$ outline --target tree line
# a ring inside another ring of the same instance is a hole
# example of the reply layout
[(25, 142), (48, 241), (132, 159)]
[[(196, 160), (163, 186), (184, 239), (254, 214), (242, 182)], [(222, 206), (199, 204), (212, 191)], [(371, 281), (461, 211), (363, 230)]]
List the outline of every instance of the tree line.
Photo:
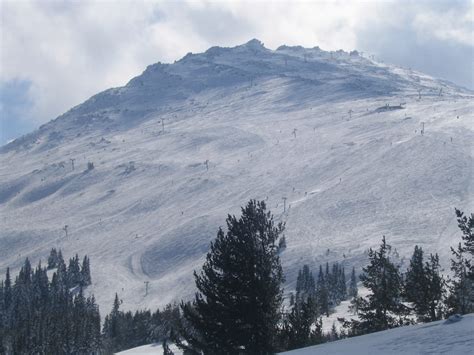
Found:
[[(317, 344), (342, 337), (360, 335), (413, 323), (411, 315), (416, 315), (419, 321), (433, 321), (453, 314), (474, 312), (474, 273), (473, 266), (474, 244), (474, 214), (468, 217), (456, 209), (458, 225), (462, 233), (462, 240), (456, 249), (452, 249), (453, 256), (451, 268), (454, 273), (452, 278), (446, 279), (441, 275), (438, 255), (431, 255), (425, 260), (422, 248), (416, 246), (407, 271), (403, 273), (390, 257), (391, 247), (383, 236), (380, 248), (368, 250), (369, 264), (363, 268), (359, 278), (363, 286), (370, 291), (368, 297), (359, 297), (357, 289), (357, 278), (353, 268), (347, 290), (344, 270), (336, 263), (330, 269), (327, 263), (325, 273), (320, 266), (317, 282), (306, 264), (297, 275), (296, 295), (290, 298), (290, 307), (284, 306), (282, 285), (284, 281), (279, 255), (278, 240), (283, 234), (285, 224), (274, 222), (272, 214), (266, 211), (266, 203), (252, 200), (242, 210), (240, 218), (228, 215), (226, 231), (219, 229), (201, 271), (194, 274), (198, 291), (193, 301), (181, 304), (181, 316), (177, 331), (172, 332), (172, 340), (189, 354), (272, 354), (276, 352)], [(357, 319), (344, 320), (342, 330), (338, 332), (334, 326), (330, 334), (322, 334), (322, 315), (329, 313), (330, 308), (345, 298), (348, 293), (352, 299), (352, 307), (358, 315)]]
[(81, 266), (77, 255), (68, 262), (70, 266), (66, 267), (61, 253), (51, 252), (56, 255), (54, 264), (47, 263), (52, 267), (57, 267), (50, 281), (47, 274), (48, 268), (42, 267), (41, 261), (34, 270), (27, 258), (13, 282), (8, 267), (4, 281), (0, 282), (0, 354), (72, 354), (76, 353), (89, 354), (98, 352), (100, 348), (100, 332), (101, 324), (99, 310), (96, 304), (94, 296), (84, 297), (83, 288), (91, 283), (89, 260), (85, 255)]
[[(168, 305), (162, 310), (121, 311), (121, 301), (116, 293), (111, 312), (105, 316), (103, 324), (93, 295), (84, 297), (84, 289), (91, 284), (89, 259), (86, 255), (80, 264), (78, 254), (70, 259), (66, 267), (61, 251), (51, 250), (47, 268), (40, 264), (33, 271), (28, 258), (13, 282), (8, 268), (5, 279), (0, 283), (0, 353), (11, 354), (33, 353), (44, 354), (89, 354), (110, 353), (153, 342), (163, 342), (163, 354), (172, 354), (167, 344), (174, 341), (186, 354), (268, 354), (326, 342), (343, 337), (359, 335), (412, 323), (414, 314), (421, 321), (437, 320), (455, 313), (474, 312), (474, 215), (468, 217), (456, 209), (458, 225), (462, 233), (462, 241), (452, 251), (451, 268), (454, 274), (450, 279), (441, 275), (438, 255), (425, 256), (423, 248), (416, 246), (408, 269), (403, 273), (391, 258), (390, 246), (383, 237), (380, 247), (368, 251), (368, 264), (357, 277), (354, 267), (347, 281), (345, 269), (338, 263), (321, 265), (316, 276), (307, 264), (298, 271), (295, 292), (285, 301), (283, 286), (285, 279), (280, 259), (286, 243), (281, 243), (286, 224), (276, 222), (263, 201), (250, 200), (242, 209), (240, 217), (228, 215), (225, 230), (221, 227), (211, 245), (202, 269), (194, 273), (197, 291), (193, 300), (176, 305)], [(351, 299), (351, 307), (358, 317), (344, 321), (340, 331), (334, 327), (329, 334), (324, 334), (322, 327), (322, 315), (328, 315), (342, 300)], [(359, 297), (357, 287), (358, 280), (370, 291), (367, 297)], [(48, 278), (48, 267), (53, 274), (50, 282)]]

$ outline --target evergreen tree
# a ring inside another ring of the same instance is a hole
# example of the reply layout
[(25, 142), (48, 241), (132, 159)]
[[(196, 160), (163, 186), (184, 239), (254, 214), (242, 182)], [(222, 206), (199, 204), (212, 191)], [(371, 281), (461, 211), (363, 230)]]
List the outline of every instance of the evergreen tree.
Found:
[(335, 341), (339, 339), (339, 336), (335, 323), (333, 322), (329, 336), (330, 341)]
[(324, 277), (322, 266), (320, 266), (317, 283), (316, 293), (319, 306), (319, 313), (322, 314), (326, 314), (326, 316), (329, 316), (329, 295), (327, 287), (326, 280), (325, 275)]
[(425, 293), (427, 286), (427, 279), (425, 276), (425, 272), (422, 248), (416, 245), (405, 276), (405, 297), (408, 301), (413, 303), (417, 314), (421, 315), (426, 314), (428, 305), (425, 302)]
[(58, 261), (58, 254), (56, 248), (52, 248), (50, 252), (50, 254), (48, 258), (48, 269), (52, 269), (57, 267)]
[(442, 315), (438, 311), (444, 292), (444, 281), (439, 273), (439, 259), (438, 255), (430, 255), (430, 260), (425, 263), (423, 259), (423, 251), (421, 247), (415, 246), (414, 252), (405, 278), (405, 297), (408, 301), (413, 303), (415, 312), (421, 321), (432, 321), (440, 319)]
[[(93, 298), (85, 299), (81, 291), (74, 298), (67, 285), (66, 271), (63, 261), (49, 283), (47, 269), (41, 266), (41, 263), (33, 270), (28, 259), (26, 259), (12, 287), (8, 268), (5, 283), (0, 283), (0, 353), (13, 354), (83, 354), (96, 353), (100, 348), (100, 314)], [(4, 305), (8, 304), (8, 308)]]
[(4, 340), (3, 340), (6, 336), (6, 326), (5, 322), (6, 316), (6, 311), (4, 301), (4, 285), (3, 281), (0, 281), (0, 354), (2, 354), (6, 353), (6, 350), (3, 344), (4, 344)]
[(312, 329), (316, 326), (318, 314), (316, 304), (313, 297), (308, 297), (307, 299), (296, 302), (284, 323), (284, 329), (287, 340), (287, 348), (284, 350), (290, 350), (315, 344), (312, 343)]
[[(327, 280), (329, 295), (330, 302), (331, 308), (335, 307), (338, 304), (339, 300), (339, 293), (340, 289), (339, 284), (339, 267), (337, 263), (333, 263), (332, 265), (332, 269), (331, 273), (327, 274)], [(327, 271), (329, 268), (327, 263), (327, 265)]]
[(59, 251), (57, 253), (57, 265), (59, 268), (59, 265), (64, 264), (65, 264), (61, 249), (59, 249)]
[(7, 345), (11, 343), (12, 331), (12, 296), (12, 286), (9, 267), (7, 267), (4, 284), (2, 282), (2, 298), (0, 301), (2, 306), (1, 307), (2, 310), (0, 314), (0, 338), (1, 342), (0, 347), (0, 353), (7, 351)]
[(107, 347), (109, 351), (118, 351), (122, 349), (122, 341), (125, 340), (122, 333), (122, 313), (120, 310), (120, 301), (116, 292), (111, 313), (105, 317), (103, 329), (103, 335), (105, 339)]
[(462, 233), (462, 242), (458, 244), (457, 249), (451, 248), (453, 258), (451, 261), (451, 270), (453, 271), (454, 277), (449, 286), (450, 294), (447, 301), (449, 313), (459, 313), (463, 314), (473, 312), (474, 310), (474, 221), (474, 217), (473, 213), (468, 219), (461, 210), (455, 209), (458, 225)]
[(4, 285), (4, 292), (3, 290), (4, 304), (5, 309), (6, 313), (10, 309), (12, 302), (12, 286), (10, 273), (10, 269), (7, 267)]
[(83, 259), (82, 266), (80, 272), (80, 285), (83, 286), (87, 286), (91, 284), (90, 265), (90, 261), (86, 254)]
[(432, 321), (438, 320), (442, 318), (442, 303), (445, 293), (445, 281), (441, 275), (440, 272), (439, 258), (437, 253), (434, 255), (430, 254), (430, 260), (425, 263), (425, 273), (427, 280), (426, 301), (428, 305), (428, 315), (423, 318)]
[(76, 254), (74, 258), (69, 259), (69, 264), (67, 269), (67, 273), (68, 287), (71, 288), (76, 286), (80, 284), (81, 282), (80, 264), (78, 255)]
[(296, 302), (305, 301), (309, 297), (315, 298), (315, 281), (311, 271), (310, 272), (309, 266), (305, 264), (302, 269), (299, 270), (296, 286)]
[(33, 317), (33, 312), (32, 305), (30, 301), (32, 297), (31, 276), (32, 272), (30, 263), (27, 257), (14, 284), (12, 292), (12, 321), (11, 325), (14, 332), (14, 339), (12, 349), (14, 353), (25, 353), (34, 347), (31, 331), (31, 321)]
[(470, 217), (465, 216), (464, 213), (457, 209), (455, 209), (458, 225), (462, 233), (462, 251), (468, 254), (465, 261), (466, 265), (472, 275), (474, 272), (474, 265), (473, 261), (474, 253), (474, 214), (471, 213)]
[(340, 268), (338, 268), (339, 271), (337, 275), (337, 282), (338, 292), (336, 301), (338, 305), (339, 303), (347, 298), (347, 289), (345, 271), (344, 267)]
[(195, 273), (196, 285), (199, 290), (192, 305), (182, 303), (182, 309), (185, 320), (192, 328), (187, 331), (182, 327), (181, 332), (188, 345), (177, 344), (184, 348), (191, 348), (196, 352), (202, 351), (207, 354), (235, 354), (243, 352), (253, 354), (268, 354), (273, 352), (276, 343), (275, 338), (280, 317), (279, 311), (282, 300), (282, 289), (283, 275), (278, 254), (278, 240), (284, 229), (284, 224), (275, 225), (272, 214), (266, 211), (266, 203), (252, 200), (242, 209), (242, 215), (239, 219), (229, 215), (227, 219), (227, 233), (219, 229), (216, 240), (212, 243), (201, 273)]
[(396, 316), (405, 316), (406, 310), (401, 302), (402, 282), (400, 273), (398, 269), (390, 260), (388, 254), (391, 248), (386, 242), (385, 237), (383, 237), (379, 250), (370, 249), (368, 253), (370, 264), (363, 269), (363, 273), (360, 278), (364, 286), (371, 291), (367, 299), (359, 298), (359, 322), (353, 322), (353, 334), (360, 334), (383, 330), (395, 327), (401, 324), (401, 319), (397, 320)]
[(448, 309), (449, 309), (448, 313), (451, 314), (457, 313), (462, 314), (470, 313), (473, 309), (472, 292), (473, 282), (469, 277), (469, 273), (461, 243), (459, 243), (458, 247), (455, 251), (452, 247), (452, 252), (454, 257), (451, 261), (451, 268), (454, 278), (450, 280), (450, 287), (449, 285), (450, 294), (447, 300)]
[(102, 348), (101, 329), (101, 322), (99, 308), (96, 303), (94, 295), (92, 295), (86, 299), (86, 309), (88, 316), (87, 322), (84, 330), (86, 333), (85, 337), (88, 348), (89, 354)]
[(356, 279), (355, 267), (352, 268), (352, 269), (349, 287), (349, 297), (354, 298), (358, 296), (357, 277)]

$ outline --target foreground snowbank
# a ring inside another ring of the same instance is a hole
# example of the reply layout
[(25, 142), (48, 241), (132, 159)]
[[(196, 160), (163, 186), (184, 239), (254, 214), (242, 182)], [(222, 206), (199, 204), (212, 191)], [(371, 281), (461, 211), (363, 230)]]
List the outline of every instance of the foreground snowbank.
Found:
[(350, 354), (354, 355), (369, 354), (382, 354), (386, 355), (395, 354), (402, 354), (406, 355), (415, 354), (472, 354), (474, 347), (474, 314), (464, 315), (458, 322), (441, 321), (397, 328), (385, 331), (324, 344), (295, 350), (283, 353), (289, 355), (298, 355), (321, 354), (327, 355), (336, 354)]
[[(151, 344), (145, 345), (127, 350), (117, 353), (115, 354), (120, 355), (140, 355), (163, 354), (163, 350), (162, 345), (161, 343), (154, 343), (156, 344)], [(174, 344), (171, 344), (170, 347), (171, 351), (173, 351), (174, 355), (181, 355), (182, 351), (177, 348)]]
[[(454, 322), (446, 321), (441, 321), (397, 328), (385, 331), (324, 344), (281, 353), (288, 355), (303, 355), (322, 354), (326, 355), (339, 354), (345, 354), (358, 355), (369, 354), (373, 355), (378, 354), (388, 355), (397, 354), (409, 355), (420, 354), (448, 354), (452, 355), (471, 354), (474, 348), (474, 313), (462, 317)], [(162, 344), (152, 344), (134, 348), (117, 354), (124, 355), (135, 355), (162, 354)], [(171, 349), (175, 355), (183, 354), (172, 344)]]

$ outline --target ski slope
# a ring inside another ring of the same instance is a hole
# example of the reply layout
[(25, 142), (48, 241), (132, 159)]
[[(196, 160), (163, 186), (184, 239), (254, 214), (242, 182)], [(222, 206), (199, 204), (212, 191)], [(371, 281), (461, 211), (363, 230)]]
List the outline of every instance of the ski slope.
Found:
[[(193, 270), (198, 269), (219, 226), (223, 226), (228, 213), (236, 214), (250, 198), (264, 199), (278, 220), (286, 221), (287, 249), (281, 254), (289, 291), (294, 285), (298, 269), (306, 262), (314, 269), (321, 263), (339, 261), (349, 270), (353, 265), (358, 269), (366, 263), (366, 250), (379, 244), (383, 234), (394, 248), (393, 256), (403, 268), (417, 243), (428, 252), (439, 252), (443, 263), (448, 266), (449, 246), (459, 242), (453, 207), (473, 212), (473, 92), (417, 72), (377, 62), (344, 51), (326, 52), (318, 48), (282, 47), (273, 51), (254, 40), (233, 48), (212, 47), (204, 53), (190, 54), (172, 64), (155, 63), (123, 87), (110, 89), (96, 95), (33, 132), (0, 148), (0, 271), (3, 275), (7, 265), (17, 270), (26, 256), (34, 262), (46, 259), (51, 247), (61, 248), (65, 257), (90, 255), (93, 285), (87, 290), (94, 293), (103, 313), (110, 311), (115, 291), (123, 301), (122, 309), (153, 308), (194, 295)], [(87, 170), (87, 162), (95, 164), (93, 169)], [(150, 282), (147, 295), (144, 282)]]

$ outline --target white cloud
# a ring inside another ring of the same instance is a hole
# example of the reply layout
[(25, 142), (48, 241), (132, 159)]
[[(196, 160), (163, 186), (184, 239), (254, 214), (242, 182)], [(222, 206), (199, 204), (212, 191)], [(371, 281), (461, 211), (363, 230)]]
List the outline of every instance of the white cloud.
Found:
[(31, 82), (28, 93), (33, 103), (23, 118), (31, 121), (35, 125), (51, 119), (96, 93), (109, 87), (123, 85), (132, 77), (140, 73), (147, 65), (158, 61), (171, 62), (190, 52), (204, 51), (212, 45), (231, 46), (257, 37), (272, 49), (282, 44), (316, 46), (330, 50), (341, 49), (350, 50), (362, 45), (362, 50), (376, 49), (382, 52), (388, 47), (379, 44), (383, 32), (403, 29), (404, 41), (412, 42), (420, 39), (446, 41), (472, 48), (472, 2), (424, 1), (263, 1), (131, 1), (112, 1), (81, 2), (35, 1), (1, 1), (1, 64), (0, 81), (23, 80)]
[(439, 39), (452, 41), (467, 45), (472, 45), (474, 41), (473, 32), (473, 21), (474, 15), (472, 1), (470, 8), (465, 11), (460, 11), (456, 9), (451, 9), (442, 13), (431, 11), (429, 11), (417, 14), (414, 20), (414, 26), (417, 31), (427, 36), (433, 35)]

